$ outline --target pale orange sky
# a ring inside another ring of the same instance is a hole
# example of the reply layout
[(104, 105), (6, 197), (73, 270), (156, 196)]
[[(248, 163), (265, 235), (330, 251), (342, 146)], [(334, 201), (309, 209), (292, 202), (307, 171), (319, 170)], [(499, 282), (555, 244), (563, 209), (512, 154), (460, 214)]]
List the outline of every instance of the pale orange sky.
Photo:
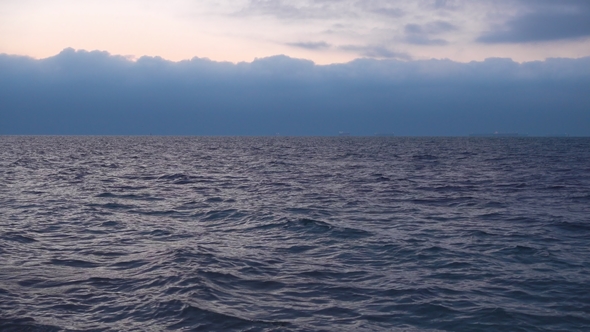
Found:
[[(579, 57), (590, 56), (590, 40), (583, 29), (577, 35), (566, 31), (561, 38), (548, 39), (541, 36), (529, 41), (487, 43), (477, 42), (477, 38), (490, 31), (525, 26), (505, 23), (520, 18), (526, 19), (545, 9), (532, 7), (525, 1), (387, 1), (322, 0), (288, 1), (274, 0), (206, 1), (100, 0), (77, 1), (71, 0), (3, 0), (0, 4), (0, 53), (16, 54), (42, 58), (54, 55), (67, 47), (89, 50), (103, 50), (115, 54), (135, 56), (151, 55), (177, 61), (194, 57), (204, 57), (219, 61), (241, 62), (279, 54), (308, 59), (320, 64), (345, 62), (361, 57), (412, 59), (448, 58), (452, 60), (464, 62), (494, 57), (505, 57), (520, 61), (540, 60), (550, 57)], [(571, 0), (573, 10), (584, 14), (585, 6)]]

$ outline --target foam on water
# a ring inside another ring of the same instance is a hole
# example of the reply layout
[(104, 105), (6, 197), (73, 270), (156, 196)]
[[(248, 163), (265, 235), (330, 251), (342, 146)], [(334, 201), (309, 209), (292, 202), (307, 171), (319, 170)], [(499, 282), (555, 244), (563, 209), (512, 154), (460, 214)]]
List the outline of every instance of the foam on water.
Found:
[(590, 323), (590, 138), (353, 138), (59, 137), (3, 137), (0, 143), (0, 331), (150, 331), (173, 330), (300, 331), (316, 330), (485, 331), (584, 331)]

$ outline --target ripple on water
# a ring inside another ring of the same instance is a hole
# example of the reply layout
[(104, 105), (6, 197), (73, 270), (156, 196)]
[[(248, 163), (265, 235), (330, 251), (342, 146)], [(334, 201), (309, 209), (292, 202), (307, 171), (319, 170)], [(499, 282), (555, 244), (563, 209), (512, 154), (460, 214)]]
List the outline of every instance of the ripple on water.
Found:
[(165, 330), (208, 331), (379, 331), (584, 331), (590, 326), (588, 220), (590, 139), (355, 138), (185, 137), (20, 137), (0, 136), (0, 203), (0, 331), (161, 331)]

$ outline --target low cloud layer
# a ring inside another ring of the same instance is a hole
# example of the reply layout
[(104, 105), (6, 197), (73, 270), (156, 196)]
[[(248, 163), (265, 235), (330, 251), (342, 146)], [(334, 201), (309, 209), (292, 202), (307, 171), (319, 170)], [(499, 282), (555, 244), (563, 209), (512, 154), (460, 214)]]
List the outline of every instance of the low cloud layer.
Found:
[(565, 134), (590, 136), (590, 95), (586, 92), (590, 82), (590, 58), (572, 59), (554, 59), (519, 64), (508, 59), (489, 59), (482, 62), (460, 63), (447, 60), (409, 61), (360, 59), (348, 63), (320, 66), (310, 61), (277, 56), (235, 64), (198, 58), (174, 63), (157, 57), (142, 57), (135, 61), (103, 52), (90, 52), (67, 49), (56, 56), (40, 60), (20, 56), (0, 55), (0, 134), (123, 134), (232, 135), (335, 135), (341, 130), (356, 135), (372, 135), (376, 133), (394, 133), (398, 135), (466, 135), (470, 133), (515, 132), (537, 135)]

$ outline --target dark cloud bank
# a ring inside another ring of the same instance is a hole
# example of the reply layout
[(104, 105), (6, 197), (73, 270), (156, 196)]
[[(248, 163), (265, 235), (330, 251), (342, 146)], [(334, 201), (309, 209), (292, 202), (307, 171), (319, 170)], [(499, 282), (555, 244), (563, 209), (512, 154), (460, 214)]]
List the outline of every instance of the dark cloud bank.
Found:
[(195, 58), (189, 61), (171, 62), (159, 58), (143, 57), (134, 62), (105, 52), (90, 52), (67, 49), (56, 56), (41, 60), (0, 54), (0, 134), (98, 134), (249, 135), (334, 135), (343, 130), (355, 135), (369, 135), (393, 132), (397, 135), (461, 135), (499, 131), (544, 135), (553, 134), (590, 135), (590, 58), (572, 59), (557, 59), (519, 64), (507, 59), (492, 59), (464, 64), (445, 60), (409, 61), (361, 59), (344, 64), (318, 66), (309, 61), (278, 56), (261, 59), (248, 63), (230, 64)]

